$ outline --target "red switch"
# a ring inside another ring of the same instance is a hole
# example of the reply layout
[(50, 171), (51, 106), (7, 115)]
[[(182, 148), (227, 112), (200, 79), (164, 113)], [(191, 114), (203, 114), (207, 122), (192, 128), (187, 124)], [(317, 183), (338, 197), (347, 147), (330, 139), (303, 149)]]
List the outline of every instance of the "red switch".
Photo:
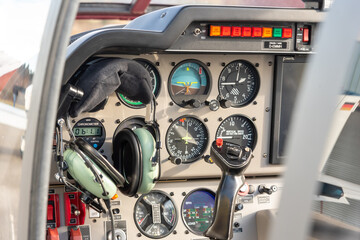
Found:
[(64, 201), (65, 207), (64, 205), (65, 211), (65, 225), (68, 226), (83, 225), (85, 221), (86, 212), (85, 209), (86, 205), (81, 201), (80, 197), (81, 193), (79, 192), (67, 192), (65, 193), (64, 194)]
[(231, 34), (231, 27), (229, 26), (221, 26), (221, 36), (230, 36)]
[(79, 228), (75, 229), (71, 229), (70, 232), (70, 240), (82, 240), (82, 236), (81, 232)]
[(282, 31), (282, 38), (292, 38), (292, 28), (283, 28)]
[(54, 220), (54, 216), (53, 212), (54, 208), (53, 205), (48, 204), (47, 211), (47, 221), (52, 221)]
[(309, 28), (303, 28), (303, 41), (304, 43), (308, 43), (309, 41)]
[(262, 35), (262, 28), (260, 27), (253, 27), (252, 30), (252, 37), (261, 37)]
[(232, 32), (231, 36), (234, 37), (240, 37), (241, 35), (241, 27), (232, 27)]
[(252, 31), (251, 27), (243, 27), (242, 30), (242, 37), (251, 37), (251, 29)]
[(51, 229), (52, 228), (48, 228), (47, 235), (47, 240), (57, 240), (61, 239), (59, 238), (59, 234), (57, 230), (57, 228)]

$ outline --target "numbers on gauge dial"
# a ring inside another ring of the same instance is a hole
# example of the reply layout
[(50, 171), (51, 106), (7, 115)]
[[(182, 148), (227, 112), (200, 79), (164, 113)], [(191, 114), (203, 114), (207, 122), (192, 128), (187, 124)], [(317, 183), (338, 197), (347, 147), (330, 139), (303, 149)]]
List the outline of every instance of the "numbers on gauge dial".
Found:
[(256, 128), (251, 120), (243, 116), (239, 115), (234, 115), (225, 119), (219, 126), (216, 132), (216, 138), (221, 138), (226, 141), (234, 143), (244, 147), (249, 147), (253, 150), (255, 146), (256, 142), (257, 136)]
[(249, 104), (256, 96), (258, 92), (260, 82), (259, 75), (256, 69), (249, 62), (241, 60), (237, 60), (228, 64), (222, 71), (219, 78), (219, 84), (218, 86), (221, 99), (222, 98), (230, 101), (233, 107), (240, 107)]
[(206, 127), (199, 119), (192, 117), (183, 116), (175, 120), (170, 126), (166, 135), (166, 146), (170, 155), (172, 156), (181, 158), (183, 163), (188, 163), (197, 160), (205, 151), (208, 144), (208, 132)]

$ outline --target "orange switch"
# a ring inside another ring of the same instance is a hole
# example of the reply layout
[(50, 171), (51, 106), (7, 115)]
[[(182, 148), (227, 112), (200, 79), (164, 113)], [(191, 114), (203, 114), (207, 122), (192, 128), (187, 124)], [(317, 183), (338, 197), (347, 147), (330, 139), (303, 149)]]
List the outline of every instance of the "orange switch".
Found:
[(221, 32), (221, 27), (219, 26), (210, 25), (210, 36), (220, 36)]
[(262, 37), (265, 38), (271, 38), (272, 36), (272, 28), (264, 27), (263, 26), (263, 30)]
[(217, 138), (216, 140), (216, 144), (218, 148), (221, 148), (223, 145), (223, 139), (221, 138)]
[(70, 231), (70, 240), (82, 240), (82, 236), (81, 232), (79, 228), (75, 229), (72, 228)]
[(53, 205), (49, 204), (47, 208), (47, 221), (51, 221), (54, 220), (53, 209)]
[(59, 234), (57, 228), (54, 229), (48, 228), (47, 235), (47, 240), (59, 240), (60, 238), (59, 239)]

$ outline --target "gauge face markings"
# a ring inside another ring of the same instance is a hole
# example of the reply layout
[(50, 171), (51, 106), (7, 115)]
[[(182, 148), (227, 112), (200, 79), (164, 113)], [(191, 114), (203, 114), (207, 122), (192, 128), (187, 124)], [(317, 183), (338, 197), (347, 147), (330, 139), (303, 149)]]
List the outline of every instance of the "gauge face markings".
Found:
[(171, 73), (169, 78), (168, 85), (169, 93), (173, 101), (178, 105), (182, 107), (188, 107), (189, 101), (194, 100), (198, 100), (201, 102), (205, 101), (210, 91), (211, 81), (210, 75), (208, 70), (206, 66), (202, 63), (196, 60), (185, 60), (176, 65), (173, 69)]
[(198, 189), (188, 194), (185, 198), (182, 205), (182, 218), (186, 227), (192, 232), (196, 234), (201, 235), (209, 228), (213, 220), (214, 213), (215, 199), (215, 195), (213, 192), (206, 189)]
[(205, 151), (208, 144), (208, 132), (206, 126), (198, 119), (194, 117), (182, 116), (174, 121), (170, 126), (167, 132), (166, 137), (166, 146), (168, 151), (171, 156), (178, 157), (184, 162), (182, 163), (188, 163), (197, 160)]
[[(151, 84), (152, 90), (156, 98), (158, 96), (160, 89), (160, 84), (161, 82), (160, 75), (157, 69), (151, 64), (146, 60), (140, 59), (136, 59), (136, 61), (142, 65), (148, 72), (151, 78)], [(141, 102), (132, 100), (120, 93), (116, 93), (121, 101), (126, 105), (132, 108), (142, 108), (146, 106)]]
[(138, 228), (142, 233), (148, 237), (153, 238), (161, 238), (166, 236), (172, 232), (176, 225), (177, 221), (177, 216), (175, 206), (171, 199), (166, 195), (160, 191), (153, 191), (149, 193), (142, 195), (138, 200), (135, 205), (134, 216), (135, 223)]
[(233, 107), (239, 107), (244, 106), (250, 103), (256, 96), (258, 92), (260, 83), (260, 78), (258, 73), (256, 69), (249, 62), (241, 60), (237, 60), (232, 62), (225, 66), (220, 75), (218, 83), (219, 92), (221, 97), (222, 98), (230, 101)]
[(257, 132), (255, 126), (252, 121), (244, 116), (240, 115), (234, 115), (224, 119), (219, 126), (216, 132), (216, 138), (222, 138), (223, 140), (231, 142), (239, 145), (243, 147), (250, 147), (253, 151), (256, 144)]

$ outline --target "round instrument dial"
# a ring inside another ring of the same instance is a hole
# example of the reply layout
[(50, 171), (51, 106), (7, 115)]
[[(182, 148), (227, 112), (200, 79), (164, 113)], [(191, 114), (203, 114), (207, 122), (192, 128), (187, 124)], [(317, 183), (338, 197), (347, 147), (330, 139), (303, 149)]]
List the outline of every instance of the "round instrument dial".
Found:
[(151, 191), (150, 193), (142, 195), (137, 201), (135, 205), (134, 215), (135, 223), (139, 230), (146, 236), (152, 238), (160, 238), (164, 237), (168, 235), (172, 232), (176, 225), (177, 221), (177, 216), (175, 206), (171, 199), (164, 193), (160, 191)]
[(253, 151), (256, 144), (257, 134), (256, 128), (251, 120), (241, 115), (234, 115), (225, 119), (219, 126), (216, 132), (216, 138), (221, 138), (226, 141), (237, 144), (243, 147), (250, 147)]
[(166, 146), (169, 153), (173, 157), (177, 157), (181, 159), (183, 163), (189, 163), (194, 161), (200, 158), (205, 151), (208, 144), (208, 132), (206, 126), (198, 119), (194, 117), (182, 116), (173, 121), (168, 130), (166, 136)]
[(94, 118), (84, 118), (80, 120), (73, 126), (72, 130), (74, 134), (75, 137), (80, 137), (88, 143), (93, 147), (98, 150), (101, 148), (105, 141), (106, 133), (105, 134), (105, 129), (102, 123), (98, 120)]
[(169, 92), (171, 97), (176, 104), (182, 107), (186, 107), (191, 108), (194, 101), (204, 102), (209, 94), (211, 81), (209, 73), (206, 66), (202, 63), (196, 60), (188, 60), (181, 62), (173, 69), (169, 79)]
[[(148, 72), (151, 78), (151, 83), (153, 92), (156, 98), (159, 95), (161, 79), (158, 71), (155, 66), (152, 65), (149, 61), (142, 59), (136, 59), (136, 61), (142, 65)], [(122, 94), (117, 92), (117, 95), (121, 102), (122, 102), (127, 106), (133, 108), (144, 108), (145, 106), (146, 105), (141, 102), (132, 100)]]
[(239, 107), (244, 106), (250, 103), (256, 96), (258, 92), (260, 84), (260, 78), (258, 73), (254, 66), (250, 63), (246, 61), (242, 60), (238, 60), (230, 63), (223, 69), (220, 75), (218, 84), (220, 96), (223, 99), (230, 101), (232, 107)]
[(192, 232), (198, 235), (202, 235), (209, 227), (212, 223), (214, 214), (215, 195), (212, 191), (205, 189), (199, 189), (189, 193), (185, 198), (182, 204), (182, 218), (186, 227)]

